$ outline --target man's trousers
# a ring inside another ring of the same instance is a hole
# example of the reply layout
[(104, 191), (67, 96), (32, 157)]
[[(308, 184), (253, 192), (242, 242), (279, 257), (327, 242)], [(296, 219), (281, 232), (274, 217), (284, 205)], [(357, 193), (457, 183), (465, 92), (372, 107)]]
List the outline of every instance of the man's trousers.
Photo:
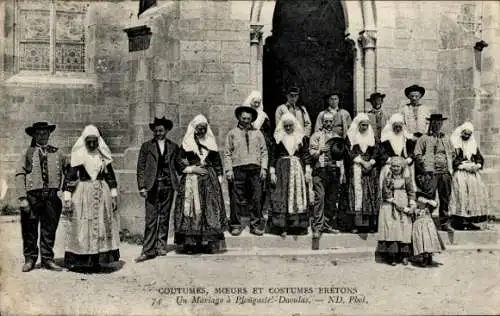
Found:
[(21, 210), (21, 223), (23, 243), (23, 252), (26, 259), (31, 259), (36, 262), (38, 258), (39, 251), (38, 244), (38, 228), (40, 223), (40, 252), (42, 261), (53, 260), (54, 256), (53, 248), (54, 246), (57, 228), (62, 210), (62, 202), (57, 194), (58, 189), (43, 189), (41, 190), (34, 190), (27, 193), (27, 197), (30, 207), (30, 211)]
[(231, 210), (230, 215), (231, 229), (242, 229), (241, 216), (250, 216), (250, 230), (263, 229), (263, 223), (264, 221), (261, 204), (262, 198), (262, 183), (260, 177), (261, 167), (256, 165), (246, 165), (233, 168), (234, 179), (232, 185), (231, 191), (232, 197)]
[(340, 169), (337, 167), (325, 167), (316, 169), (313, 173), (313, 181), (314, 201), (312, 225), (313, 232), (321, 232), (330, 228), (334, 228), (337, 229), (338, 211), (337, 203), (339, 194), (340, 176)]
[(437, 191), (439, 198), (439, 214), (440, 224), (444, 224), (449, 221), (449, 202), (451, 194), (452, 186), (452, 178), (451, 174), (447, 172), (441, 173), (426, 172), (426, 173), (416, 176), (416, 183), (419, 189), (426, 195), (434, 199)]
[(162, 181), (156, 181), (152, 189), (148, 191), (145, 203), (146, 207), (145, 226), (144, 241), (142, 253), (143, 255), (154, 256), (158, 255), (158, 251), (162, 250), (166, 251), (170, 218), (170, 213), (175, 193), (170, 184), (170, 179), (166, 182)]

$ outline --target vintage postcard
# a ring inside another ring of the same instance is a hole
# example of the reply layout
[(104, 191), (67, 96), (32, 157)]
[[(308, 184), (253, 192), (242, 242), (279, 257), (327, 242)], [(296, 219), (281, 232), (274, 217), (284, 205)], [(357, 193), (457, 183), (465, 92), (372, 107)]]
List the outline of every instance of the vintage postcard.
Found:
[(500, 1), (259, 0), (0, 0), (0, 315), (303, 315), (497, 315), (500, 311), (500, 66)]

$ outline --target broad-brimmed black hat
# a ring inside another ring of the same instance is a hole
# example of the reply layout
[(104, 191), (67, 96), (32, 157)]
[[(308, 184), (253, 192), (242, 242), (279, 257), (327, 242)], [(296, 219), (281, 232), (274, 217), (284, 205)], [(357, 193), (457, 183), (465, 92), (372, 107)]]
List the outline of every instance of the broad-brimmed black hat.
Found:
[(378, 98), (380, 97), (380, 98), (384, 99), (386, 96), (387, 95), (379, 92), (374, 92), (376, 93), (372, 93), (368, 99), (365, 100), (368, 101), (372, 103)]
[(31, 126), (26, 128), (25, 131), (29, 136), (33, 137), (34, 132), (37, 130), (43, 130), (43, 129), (47, 130), (51, 133), (56, 129), (56, 125), (52, 125), (47, 122), (36, 122)]
[(427, 117), (426, 120), (431, 121), (444, 121), (448, 119), (449, 118), (443, 117), (443, 115), (441, 114), (431, 114), (430, 117)]
[(173, 127), (173, 123), (172, 121), (165, 118), (165, 116), (161, 118), (156, 118), (155, 116), (154, 122), (149, 124), (150, 129), (153, 131), (155, 130), (153, 129), (157, 126), (163, 125), (166, 129), (167, 130), (171, 130)]
[(346, 151), (346, 141), (343, 137), (337, 136), (336, 136), (327, 141), (328, 146), (329, 145), (330, 149), (331, 159), (335, 161), (341, 160), (344, 158)]
[(253, 122), (257, 119), (258, 113), (254, 108), (247, 106), (240, 106), (235, 109), (235, 115), (239, 120), (240, 115), (245, 112), (248, 113), (252, 114), (252, 122)]
[(406, 88), (405, 88), (404, 92), (406, 97), (408, 98), (410, 93), (416, 91), (420, 92), (422, 98), (424, 96), (426, 91), (424, 87), (417, 85), (413, 85)]

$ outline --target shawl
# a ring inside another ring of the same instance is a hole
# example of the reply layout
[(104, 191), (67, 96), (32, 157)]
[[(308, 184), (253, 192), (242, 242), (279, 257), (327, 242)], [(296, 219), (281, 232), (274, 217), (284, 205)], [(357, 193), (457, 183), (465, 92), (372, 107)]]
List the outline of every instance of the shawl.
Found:
[(369, 146), (375, 146), (375, 141), (373, 129), (370, 124), (367, 130), (363, 133), (359, 132), (359, 124), (362, 122), (370, 122), (368, 115), (365, 113), (359, 113), (354, 119), (347, 133), (347, 135), (351, 144), (351, 150), (357, 143), (364, 153)]
[[(454, 131), (450, 137), (450, 140), (454, 148), (458, 149), (462, 149), (464, 155), (469, 161), (473, 155), (477, 153), (478, 146), (474, 136), (474, 128), (471, 122), (466, 122), (454, 130)], [(461, 135), (464, 130), (472, 131), (472, 134), (469, 140), (465, 141), (461, 138)]]
[(252, 124), (254, 128), (258, 130), (260, 129), (262, 125), (268, 117), (266, 113), (265, 113), (263, 109), (262, 96), (260, 92), (260, 91), (253, 90), (243, 103), (242, 105), (245, 106), (253, 107), (252, 103), (255, 101), (259, 100), (260, 104), (258, 108), (256, 108), (258, 115), (256, 119)]
[[(188, 124), (187, 130), (182, 142), (182, 148), (187, 152), (191, 151), (196, 153), (203, 161), (204, 155), (201, 153), (199, 145), (201, 145), (208, 150), (213, 151), (218, 151), (218, 146), (217, 146), (215, 137), (205, 116), (199, 114)], [(195, 138), (196, 127), (201, 124), (207, 124), (207, 131), (203, 138)]]
[[(305, 134), (301, 124), (295, 116), (290, 112), (286, 112), (281, 118), (277, 125), (274, 135), (277, 144), (282, 142), (285, 147), (290, 155), (293, 155), (298, 148), (302, 141)], [(293, 133), (289, 134), (285, 131), (284, 124), (286, 122), (293, 122), (294, 128)]]

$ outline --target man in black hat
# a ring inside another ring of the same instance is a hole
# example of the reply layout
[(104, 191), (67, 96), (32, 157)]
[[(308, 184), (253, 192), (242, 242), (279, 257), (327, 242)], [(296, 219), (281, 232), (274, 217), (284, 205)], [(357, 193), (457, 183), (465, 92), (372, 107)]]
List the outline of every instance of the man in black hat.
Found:
[(250, 233), (261, 236), (263, 232), (264, 219), (261, 206), (262, 182), (266, 180), (268, 164), (268, 153), (265, 139), (261, 131), (254, 128), (252, 124), (256, 119), (258, 114), (254, 108), (246, 106), (241, 106), (235, 109), (235, 114), (238, 120), (238, 125), (227, 133), (225, 145), (224, 162), (226, 175), (230, 188), (232, 201), (231, 205), (230, 222), (232, 235), (239, 235), (243, 229), (242, 225), (241, 216), (248, 214), (250, 217)]
[(326, 95), (324, 99), (326, 104), (326, 109), (320, 112), (317, 117), (314, 131), (317, 132), (322, 130), (323, 124), (323, 116), (327, 113), (333, 114), (333, 129), (340, 137), (344, 137), (347, 135), (347, 131), (349, 127), (352, 122), (352, 118), (347, 110), (340, 108), (341, 92), (333, 92)]
[(55, 129), (56, 125), (50, 125), (46, 122), (38, 122), (24, 130), (32, 139), (31, 145), (21, 157), (20, 167), (16, 173), (17, 187), (22, 190), (19, 199), (20, 203), (23, 244), (23, 250), (25, 262), (21, 271), (26, 272), (33, 270), (37, 261), (39, 252), (38, 245), (38, 227), (40, 224), (40, 250), (42, 266), (48, 269), (62, 272), (62, 268), (55, 263), (53, 250), (56, 232), (62, 209), (62, 203), (57, 194), (61, 187), (65, 170), (68, 164), (64, 154), (56, 147), (48, 145), (49, 136)]
[(298, 120), (301, 123), (306, 136), (310, 138), (312, 130), (312, 125), (310, 117), (305, 107), (297, 104), (298, 98), (299, 100), (300, 89), (294, 86), (288, 89), (286, 95), (287, 99), (286, 103), (281, 105), (277, 108), (275, 116), (275, 120), (276, 124), (280, 121), (282, 115), (287, 112), (291, 112)]
[(431, 197), (435, 198), (437, 192), (439, 199), (439, 215), (440, 225), (443, 230), (449, 231), (453, 231), (450, 221), (448, 209), (452, 186), (452, 165), (454, 152), (453, 147), (449, 139), (445, 134), (441, 132), (443, 121), (448, 120), (441, 114), (432, 114), (427, 119), (429, 122), (429, 131), (418, 139), (414, 153), (415, 155), (415, 167), (416, 183), (421, 192)]
[(178, 187), (178, 177), (176, 165), (177, 161), (176, 157), (179, 150), (179, 146), (167, 138), (167, 133), (173, 128), (173, 122), (163, 117), (161, 118), (155, 118), (153, 123), (149, 124), (150, 129), (154, 132), (154, 138), (142, 144), (139, 154), (137, 165), (137, 181), (140, 194), (145, 200), (145, 223), (144, 242), (142, 252), (140, 256), (136, 259), (136, 263), (155, 258), (157, 256), (163, 256), (167, 254), (167, 243), (169, 226), (170, 214), (175, 192)]
[(313, 167), (313, 186), (314, 196), (313, 217), (312, 224), (313, 238), (319, 238), (321, 233), (338, 233), (338, 208), (337, 204), (340, 191), (339, 185), (345, 181), (344, 159), (347, 153), (345, 150), (346, 146), (344, 138), (334, 131), (335, 114), (326, 111), (322, 117), (322, 129), (311, 136), (310, 145), (310, 152), (315, 160)]
[(382, 109), (383, 102), (386, 95), (379, 92), (375, 92), (370, 95), (370, 98), (366, 99), (366, 101), (370, 102), (372, 107), (367, 113), (370, 120), (371, 125), (373, 129), (376, 142), (380, 142), (381, 133), (386, 123), (387, 118)]
[(431, 114), (431, 110), (429, 106), (421, 104), (421, 99), (425, 94), (426, 91), (425, 88), (418, 85), (413, 85), (408, 87), (404, 89), (405, 96), (411, 101), (403, 107), (400, 111), (403, 115), (408, 132), (413, 135), (415, 139), (421, 136), (427, 132), (427, 123), (426, 118)]

